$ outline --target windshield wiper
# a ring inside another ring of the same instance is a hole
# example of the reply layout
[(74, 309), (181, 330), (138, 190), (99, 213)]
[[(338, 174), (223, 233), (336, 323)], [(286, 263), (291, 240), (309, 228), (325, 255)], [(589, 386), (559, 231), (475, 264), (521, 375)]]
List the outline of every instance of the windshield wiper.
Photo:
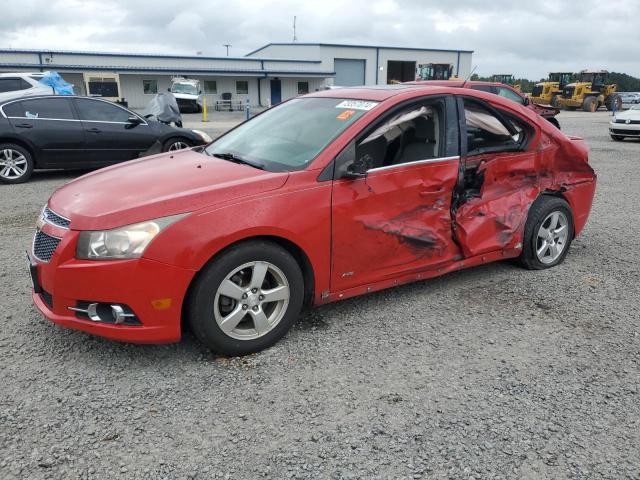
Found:
[(216, 153), (211, 154), (215, 157), (241, 164), (245, 164), (261, 170), (265, 169), (264, 165), (260, 163), (251, 161), (245, 158), (236, 155), (229, 152), (221, 153)]

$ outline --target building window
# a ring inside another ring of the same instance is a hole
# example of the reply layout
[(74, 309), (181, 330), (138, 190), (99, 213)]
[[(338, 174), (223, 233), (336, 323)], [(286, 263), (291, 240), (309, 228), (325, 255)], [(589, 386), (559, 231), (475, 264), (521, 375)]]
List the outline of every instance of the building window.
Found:
[(217, 82), (214, 80), (205, 80), (204, 83), (204, 93), (207, 94), (217, 94)]
[(297, 85), (298, 95), (302, 95), (310, 93), (309, 92), (309, 82), (304, 81), (306, 82), (298, 82)]
[(143, 80), (143, 93), (146, 94), (156, 94), (158, 93), (157, 84), (157, 80)]
[(248, 94), (248, 81), (242, 81), (238, 80), (237, 82), (236, 80), (236, 94)]

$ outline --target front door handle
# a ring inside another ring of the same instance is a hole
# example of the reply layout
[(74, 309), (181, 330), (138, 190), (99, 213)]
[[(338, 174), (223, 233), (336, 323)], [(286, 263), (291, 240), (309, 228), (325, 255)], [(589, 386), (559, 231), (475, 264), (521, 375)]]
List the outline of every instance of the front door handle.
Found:
[(20, 124), (19, 124), (14, 125), (18, 128), (33, 128), (33, 124), (29, 123), (22, 123)]
[(92, 128), (85, 130), (90, 133), (101, 133), (101, 130), (97, 128)]
[(445, 188), (440, 188), (442, 189), (432, 190), (423, 190), (418, 193), (422, 197), (431, 197), (443, 195), (445, 192)]

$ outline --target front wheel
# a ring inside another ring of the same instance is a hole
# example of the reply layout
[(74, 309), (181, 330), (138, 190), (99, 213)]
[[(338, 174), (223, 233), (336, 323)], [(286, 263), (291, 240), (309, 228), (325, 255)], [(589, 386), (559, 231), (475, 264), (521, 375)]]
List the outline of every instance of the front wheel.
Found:
[(530, 208), (525, 228), (522, 253), (519, 259), (521, 264), (528, 269), (540, 270), (553, 267), (561, 263), (566, 256), (573, 238), (574, 224), (572, 212), (568, 203), (561, 198), (544, 195), (536, 200)]
[(286, 250), (274, 243), (263, 241), (251, 241), (232, 247), (207, 265), (199, 275), (192, 289), (188, 304), (188, 321), (196, 337), (213, 351), (231, 356), (244, 355), (270, 347), (284, 336), (298, 317), (303, 304), (304, 292), (304, 279), (298, 263)]
[(584, 99), (583, 104), (583, 110), (586, 112), (592, 112), (590, 113), (596, 112), (599, 106), (599, 104), (597, 98), (593, 97), (588, 97)]
[(163, 152), (175, 151), (185, 149), (191, 148), (193, 145), (187, 140), (183, 138), (171, 138), (164, 143), (163, 148)]
[(33, 159), (29, 151), (19, 145), (5, 143), (0, 145), (0, 182), (14, 184), (26, 182), (30, 178), (33, 171), (34, 165)]

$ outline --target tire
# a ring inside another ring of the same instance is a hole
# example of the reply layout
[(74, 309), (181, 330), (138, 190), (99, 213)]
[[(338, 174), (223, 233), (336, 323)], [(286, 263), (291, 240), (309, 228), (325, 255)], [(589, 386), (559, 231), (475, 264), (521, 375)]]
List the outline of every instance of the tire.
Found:
[(0, 144), (0, 182), (10, 184), (17, 184), (25, 182), (30, 178), (33, 172), (34, 164), (33, 158), (30, 152), (22, 146), (9, 143)]
[(599, 104), (598, 106), (598, 101), (595, 97), (589, 96), (591, 97), (586, 97), (583, 102), (582, 109), (586, 112), (593, 112), (597, 111)]
[(617, 111), (621, 110), (622, 106), (622, 98), (620, 95), (616, 94), (612, 94), (607, 97), (605, 101), (605, 105), (608, 111), (612, 111), (615, 104), (615, 110)]
[(611, 135), (612, 140), (617, 141), (623, 141), (625, 137), (624, 136), (616, 135), (611, 134), (610, 137)]
[(550, 105), (556, 108), (558, 108), (558, 95), (553, 95), (550, 102)]
[[(553, 267), (563, 262), (573, 240), (574, 225), (573, 216), (569, 205), (564, 199), (547, 195), (542, 195), (534, 202), (529, 211), (523, 239), (523, 250), (519, 258), (520, 264), (529, 270), (539, 270)], [(548, 244), (550, 239), (554, 241), (558, 248)], [(543, 238), (543, 229), (548, 232), (548, 236)], [(553, 226), (554, 219), (558, 219), (558, 224)], [(543, 249), (546, 242), (547, 248)], [(559, 231), (554, 233), (555, 229)], [(560, 229), (563, 225), (564, 229)]]
[[(213, 351), (230, 356), (238, 356), (260, 351), (273, 345), (285, 335), (297, 319), (302, 308), (304, 296), (304, 281), (301, 269), (295, 259), (284, 249), (276, 244), (266, 241), (257, 240), (242, 243), (229, 249), (211, 262), (201, 271), (192, 287), (187, 304), (187, 316), (189, 324), (196, 338)], [(266, 271), (262, 284), (259, 280), (261, 271)], [(273, 301), (264, 300), (271, 293)], [(256, 273), (258, 281), (252, 285)], [(232, 294), (227, 297), (222, 290)]]
[(175, 137), (167, 140), (163, 145), (162, 151), (164, 152), (181, 150), (182, 149), (190, 148), (193, 146), (192, 142), (184, 138), (180, 137)]

